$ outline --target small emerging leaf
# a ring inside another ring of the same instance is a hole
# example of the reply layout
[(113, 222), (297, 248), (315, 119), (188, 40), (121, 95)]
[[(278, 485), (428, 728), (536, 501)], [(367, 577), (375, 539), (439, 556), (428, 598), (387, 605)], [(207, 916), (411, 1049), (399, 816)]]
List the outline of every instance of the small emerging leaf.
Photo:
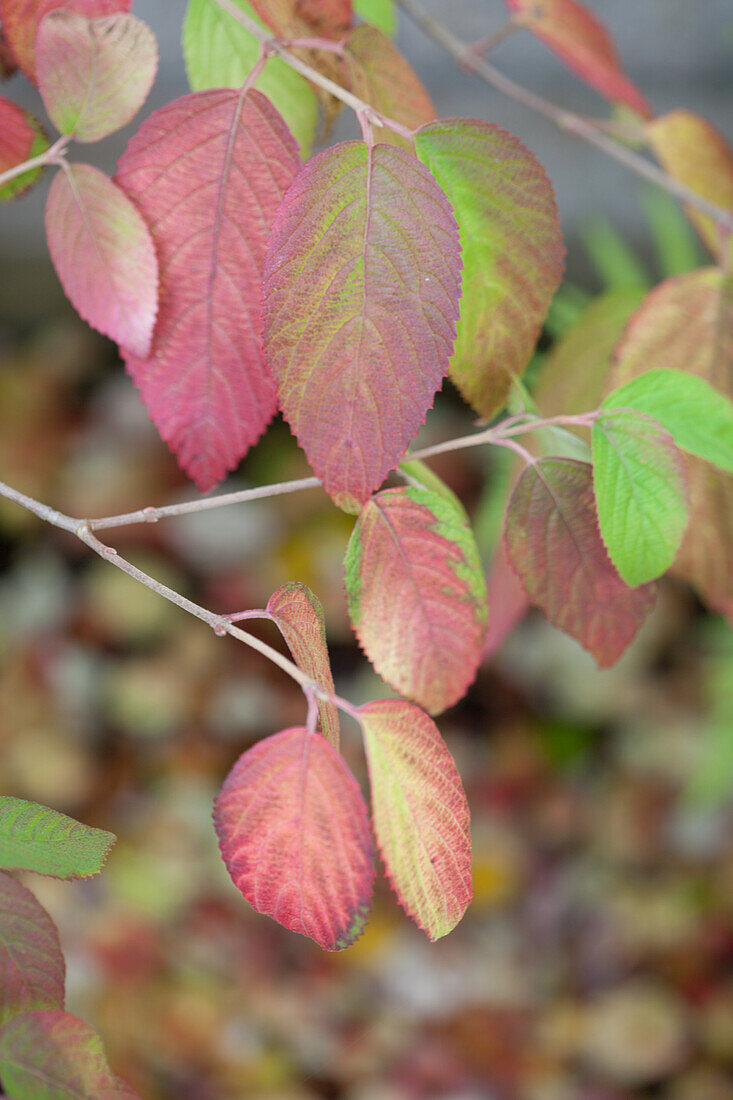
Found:
[(531, 357), (543, 320), (562, 275), (564, 250), (552, 185), (536, 159), (516, 138), (490, 123), (468, 119), (453, 119), (427, 124), (415, 136), (416, 155), (426, 164), (452, 203), (458, 223), (463, 261), (463, 275), (460, 320), (449, 374), (465, 398), (484, 418), (493, 415), (505, 402), (514, 376), (521, 375)]
[(137, 1100), (135, 1095), (109, 1068), (99, 1036), (82, 1019), (62, 1011), (34, 1011), (14, 1018), (0, 1030), (0, 1075), (5, 1093), (21, 1100)]
[(293, 931), (310, 937), (328, 951), (348, 947), (361, 934), (366, 920), (374, 878), (373, 849), (366, 807), (360, 789), (342, 758), (324, 738), (303, 728), (291, 728), (265, 739), (241, 755), (228, 776), (215, 802), (214, 821), (224, 862), (237, 888), (256, 911), (270, 916)]
[(570, 70), (608, 99), (624, 104), (645, 117), (651, 116), (650, 105), (623, 72), (612, 37), (604, 26), (587, 7), (576, 0), (505, 0), (508, 10), (513, 13), (514, 21), (529, 29), (560, 57)]
[(349, 610), (357, 637), (375, 668), (394, 688), (435, 714), (458, 701), (465, 693), (479, 666), (487, 618), (487, 607), (484, 575), (467, 517), (459, 503), (429, 490), (409, 487), (378, 492), (363, 508), (346, 553), (346, 582)]
[[(183, 50), (189, 84), (194, 91), (225, 87), (240, 89), (259, 56), (259, 42), (213, 0), (189, 0), (183, 31)], [(277, 57), (271, 57), (255, 85), (272, 103), (282, 116), (298, 142), (303, 158), (309, 157), (315, 136), (318, 114), (317, 99), (309, 83)], [(237, 6), (260, 25), (264, 27), (248, 0), (234, 0)]]
[[(267, 609), (281, 632), (298, 667), (330, 693), (334, 694), (334, 686), (326, 642), (325, 619), (320, 601), (306, 585), (299, 582), (291, 582), (280, 587), (269, 599)], [(318, 704), (323, 734), (335, 750), (339, 748), (339, 721), (337, 709), (333, 703), (327, 700), (319, 700)]]
[[(733, 212), (733, 150), (719, 131), (704, 118), (688, 110), (675, 110), (659, 117), (647, 124), (646, 132), (655, 155), (664, 168), (674, 177), (710, 201)], [(721, 241), (715, 222), (707, 215), (691, 207), (686, 207), (688, 215), (713, 255), (718, 255)]]
[[(370, 25), (361, 25), (350, 34), (344, 43), (346, 69), (351, 90), (380, 114), (414, 130), (435, 118), (436, 112), (429, 95), (412, 67), (383, 32)], [(398, 145), (412, 152), (413, 143), (385, 127), (375, 129), (375, 137), (378, 142)]]
[[(26, 161), (41, 155), (48, 149), (49, 144), (37, 120), (28, 112), (4, 97), (0, 96), (0, 174), (15, 168)], [(33, 184), (43, 170), (40, 166), (15, 177), (0, 188), (0, 200), (5, 201), (20, 195)]]
[(591, 653), (601, 668), (611, 666), (628, 646), (655, 602), (656, 589), (651, 585), (631, 589), (623, 581), (610, 560), (599, 531), (591, 467), (587, 463), (561, 458), (543, 458), (524, 470), (513, 492), (506, 515), (505, 543), (508, 558), (533, 604), (541, 608), (551, 623), (575, 638)]
[(664, 426), (680, 448), (709, 461), (733, 474), (733, 403), (703, 379), (679, 370), (655, 369), (647, 372), (611, 393), (602, 404), (604, 409), (632, 408), (652, 417)]
[(460, 287), (460, 257), (456, 225), (447, 200), (426, 169), (402, 149), (353, 141), (337, 145), (311, 159), (293, 183), (277, 214), (268, 246), (263, 283), (264, 337), (268, 362), (277, 383), (282, 410), (327, 491), (339, 505), (355, 512), (397, 463), (420, 426), (447, 369), (455, 333)]
[(417, 707), (401, 700), (380, 700), (360, 708), (370, 773), (375, 831), (389, 877), (402, 906), (433, 941), (449, 933), (461, 919), (472, 897), (470, 826), (469, 811), (461, 780), (453, 761), (433, 721)]
[(159, 315), (149, 356), (125, 354), (126, 364), (161, 435), (177, 456), (180, 465), (203, 492), (215, 486), (259, 438), (275, 412), (278, 395), (265, 363), (261, 337), (260, 291), (266, 239), (278, 206), (300, 165), (295, 142), (280, 115), (261, 93), (221, 90), (188, 94), (153, 113), (138, 130), (120, 159), (117, 180), (140, 210), (150, 228), (160, 261), (161, 283)]
[(49, 808), (17, 798), (2, 796), (0, 800), (0, 867), (9, 870), (21, 869), (65, 879), (85, 877), (99, 873), (116, 837), (111, 833), (87, 826)]
[(66, 294), (81, 317), (99, 331), (139, 355), (146, 355), (149, 349), (156, 317), (158, 292), (158, 266), (153, 242), (143, 218), (121, 189), (99, 170), (88, 165), (75, 163), (58, 172), (49, 190), (45, 219), (49, 250), (55, 268)]
[(627, 584), (635, 587), (662, 575), (673, 563), (688, 523), (689, 503), (683, 461), (670, 434), (651, 418), (632, 411), (603, 412), (593, 426), (592, 441), (594, 483), (601, 533), (612, 561)]
[(0, 1026), (14, 1016), (38, 1009), (64, 1009), (65, 965), (57, 931), (51, 919), (31, 892), (9, 875), (0, 873)]
[(95, 142), (126, 125), (142, 106), (154, 81), (158, 62), (158, 52), (155, 36), (147, 25), (132, 15), (122, 14), (90, 20), (73, 12), (58, 10), (45, 17), (39, 28), (36, 43), (38, 84), (49, 116), (62, 134), (72, 134), (79, 142)]
[(3, 27), (15, 59), (27, 77), (36, 82), (36, 56), (35, 51), (37, 31), (44, 17), (53, 11), (62, 10), (71, 11), (90, 19), (129, 11), (133, 0), (2, 0), (0, 7), (2, 11)]

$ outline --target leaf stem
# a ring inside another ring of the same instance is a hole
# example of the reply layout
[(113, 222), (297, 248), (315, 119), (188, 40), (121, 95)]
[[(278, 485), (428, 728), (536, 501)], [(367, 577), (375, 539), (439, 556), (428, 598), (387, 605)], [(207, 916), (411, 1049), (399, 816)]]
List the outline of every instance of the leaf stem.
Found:
[(15, 178), (31, 170), (54, 164), (61, 166), (65, 163), (64, 152), (70, 140), (69, 136), (65, 135), (59, 139), (43, 153), (9, 169), (0, 174), (0, 188)]
[(563, 131), (578, 137), (597, 148), (639, 176), (657, 185), (678, 199), (714, 219), (720, 225), (733, 232), (733, 213), (706, 199), (695, 191), (679, 182), (645, 158), (617, 141), (602, 130), (595, 122), (576, 113), (561, 108), (507, 77), (479, 55), (474, 50), (426, 12), (419, 0), (396, 0), (397, 5), (430, 37), (447, 51), (460, 65), (499, 91), (549, 120)]

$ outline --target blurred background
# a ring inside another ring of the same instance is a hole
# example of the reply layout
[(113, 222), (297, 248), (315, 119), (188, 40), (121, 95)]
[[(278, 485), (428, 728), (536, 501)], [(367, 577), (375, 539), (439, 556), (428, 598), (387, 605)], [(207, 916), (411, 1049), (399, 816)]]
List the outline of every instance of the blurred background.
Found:
[[(475, 900), (457, 931), (434, 946), (408, 921), (381, 878), (366, 933), (349, 951), (332, 956), (256, 914), (239, 898), (220, 861), (210, 817), (213, 798), (237, 755), (258, 738), (304, 720), (302, 693), (268, 663), (137, 586), (65, 535), (2, 501), (0, 517), (0, 791), (52, 806), (120, 837), (101, 878), (76, 885), (27, 876), (28, 883), (58, 923), (68, 963), (68, 1007), (101, 1031), (113, 1067), (148, 1100), (339, 1100), (732, 1100), (733, 1089), (733, 633), (720, 617), (707, 614), (687, 587), (665, 580), (657, 608), (619, 665), (601, 674), (580, 647), (531, 612), (486, 663), (466, 699), (438, 720), (465, 782), (473, 816)], [(0, 215), (0, 479), (76, 516), (108, 514), (194, 496), (150, 423), (110, 344), (84, 327), (64, 301), (42, 236), (46, 180)], [(601, 291), (641, 292), (666, 275), (707, 261), (674, 204), (642, 188), (628, 172), (462, 73), (403, 17), (397, 41), (427, 85), (441, 114), (485, 117), (515, 132), (543, 162), (555, 184), (568, 246), (568, 279), (554, 305), (530, 378)], [(359, 703), (388, 693), (355, 646), (346, 615), (340, 565), (353, 521), (315, 492), (115, 532), (114, 545), (152, 575), (218, 612), (263, 606), (276, 586), (294, 578), (310, 585), (324, 604), (338, 692)], [(660, 112), (682, 105), (701, 112), (733, 140), (733, 6), (729, 0), (594, 0), (589, 4), (614, 32), (628, 73)], [(495, 546), (508, 475), (492, 455), (477, 451), (445, 456), (433, 465), (471, 509), (487, 566)], [(606, 107), (530, 35), (517, 34), (491, 56), (500, 68), (562, 106), (603, 117)], [(187, 91), (178, 42), (185, 5), (177, 0), (136, 0), (135, 11), (157, 31), (163, 62), (147, 111)], [(286, 428), (278, 422), (227, 483), (228, 490), (309, 473)], [(433, 0), (425, 5), (468, 41), (503, 23), (501, 0)], [(472, 416), (447, 386), (420, 439), (424, 444), (466, 432)], [(134, 127), (85, 154), (110, 171)], [(2, 91), (44, 116), (35, 92), (16, 77)], [(344, 729), (348, 763), (366, 779), (356, 729)], [(343, 116), (335, 135), (353, 136), (353, 123)]]

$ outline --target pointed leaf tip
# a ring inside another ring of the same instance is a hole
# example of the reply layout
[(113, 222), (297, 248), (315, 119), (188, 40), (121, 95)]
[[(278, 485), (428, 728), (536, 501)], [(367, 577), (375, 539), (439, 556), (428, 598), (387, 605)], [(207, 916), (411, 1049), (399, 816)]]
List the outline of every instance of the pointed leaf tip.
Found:
[(37, 78), (44, 104), (56, 128), (63, 134), (72, 134), (80, 143), (97, 141), (125, 125), (132, 119), (147, 98), (157, 70), (158, 54), (155, 36), (147, 25), (132, 15), (120, 14), (94, 19), (87, 19), (73, 11), (57, 10), (46, 16), (39, 27), (36, 43)]
[(242, 754), (228, 776), (215, 802), (214, 821), (224, 862), (237, 888), (256, 911), (270, 916), (289, 929), (309, 937), (326, 950), (339, 950), (349, 946), (362, 932), (368, 911), (374, 876), (372, 840), (366, 807), (357, 783), (341, 757), (322, 736), (292, 727), (264, 740)]
[(63, 814), (38, 804), (9, 796), (1, 796), (0, 801), (0, 867), (9, 870), (26, 870), (63, 879), (83, 878), (99, 873), (116, 838), (112, 833), (84, 825)]
[(635, 636), (655, 602), (656, 588), (652, 584), (632, 589), (622, 580), (608, 555), (599, 531), (591, 466), (583, 462), (561, 458), (543, 458), (524, 470), (513, 492), (506, 514), (505, 543), (508, 559), (532, 602), (542, 609), (551, 623), (579, 641), (593, 656), (600, 667), (608, 667), (617, 660)]
[(480, 662), (487, 617), (485, 579), (471, 529), (459, 503), (424, 488), (403, 488), (380, 491), (363, 507), (346, 553), (346, 583), (350, 614), (358, 639), (375, 668), (393, 687), (436, 714), (461, 699), (472, 681)]
[(363, 142), (338, 144), (313, 158), (294, 181), (276, 217), (268, 247), (263, 284), (264, 335), (268, 362), (277, 383), (282, 410), (326, 489), (337, 503), (363, 503), (400, 459), (423, 420), (447, 369), (454, 338), (460, 290), (460, 258), (457, 228), (447, 199), (424, 166), (403, 150), (380, 144), (369, 150)]
[(150, 355), (125, 354), (126, 364), (161, 435), (175, 453), (180, 464), (203, 492), (215, 486), (239, 461), (265, 430), (277, 407), (276, 390), (265, 363), (261, 339), (260, 289), (266, 240), (276, 209), (300, 165), (296, 144), (282, 118), (260, 92), (219, 90), (192, 93), (151, 114), (130, 142), (119, 163), (117, 179), (149, 224), (160, 262), (160, 308)]
[(433, 941), (449, 933), (459, 922), (472, 898), (471, 869), (470, 815), (461, 780), (451, 756), (431, 719), (417, 707), (402, 700), (382, 700), (360, 707), (368, 759), (375, 829), (387, 872), (402, 906)]

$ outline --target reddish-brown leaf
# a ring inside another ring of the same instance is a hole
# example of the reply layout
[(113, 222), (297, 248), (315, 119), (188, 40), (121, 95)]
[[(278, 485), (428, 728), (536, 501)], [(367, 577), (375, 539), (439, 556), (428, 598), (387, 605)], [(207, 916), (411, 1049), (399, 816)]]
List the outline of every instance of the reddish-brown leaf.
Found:
[(149, 357), (126, 356), (126, 363), (156, 426), (184, 469), (202, 490), (210, 489), (234, 467), (264, 430), (276, 409), (276, 390), (265, 364), (261, 338), (260, 289), (266, 240), (277, 208), (300, 165), (296, 144), (280, 115), (261, 93), (214, 90), (190, 94), (153, 113), (132, 139), (120, 161), (117, 180), (138, 207), (150, 227), (159, 257), (161, 285), (159, 316)]
[(369, 906), (374, 875), (374, 854), (367, 810), (359, 787), (340, 755), (321, 735), (293, 727), (265, 739), (241, 755), (228, 776), (215, 802), (214, 821), (224, 861), (237, 888), (258, 912), (269, 915), (289, 929), (310, 937), (328, 951), (348, 947), (362, 932)]
[(61, 9), (77, 13), (88, 18), (110, 15), (130, 10), (132, 0), (2, 0), (1, 5), (5, 33), (17, 63), (28, 77), (35, 82), (35, 44), (38, 28), (43, 18), (50, 12)]
[(353, 24), (352, 0), (252, 0), (252, 5), (262, 19), (278, 34), (285, 37), (326, 37), (338, 40), (345, 36)]
[(47, 201), (45, 219), (49, 251), (64, 290), (77, 311), (88, 323), (126, 348), (144, 356), (150, 347), (158, 300), (158, 266), (153, 242), (143, 218), (124, 192), (103, 173), (88, 165), (77, 163), (65, 166), (54, 178)]
[[(733, 393), (733, 280), (727, 278), (716, 268), (706, 268), (668, 278), (649, 293), (633, 317), (616, 349), (613, 365), (606, 384), (609, 393), (649, 370), (661, 367), (683, 370), (704, 379), (726, 395)], [(733, 614), (733, 478), (701, 459), (686, 455), (691, 507), (691, 519), (673, 568), (674, 573), (693, 585), (708, 604), (718, 610)]]
[(426, 168), (402, 149), (353, 141), (337, 145), (313, 158), (295, 180), (278, 212), (268, 247), (263, 286), (264, 337), (268, 363), (277, 382), (282, 410), (327, 490), (338, 504), (355, 512), (397, 463), (422, 422), (447, 369), (454, 338), (460, 288), (460, 258), (457, 228), (448, 201)]
[[(733, 212), (733, 150), (720, 132), (704, 118), (690, 111), (681, 109), (662, 115), (647, 125), (646, 132), (655, 155), (665, 169), (674, 177), (710, 201)], [(713, 255), (719, 254), (721, 241), (715, 222), (709, 216), (688, 206), (687, 213)]]
[[(268, 601), (267, 609), (281, 632), (297, 665), (323, 688), (333, 694), (334, 686), (327, 646), (324, 614), (319, 600), (305, 584), (298, 582), (291, 582), (278, 588)], [(323, 735), (335, 749), (339, 748), (339, 725), (338, 712), (332, 701), (320, 700), (318, 704)]]
[(625, 584), (612, 564), (600, 535), (593, 486), (592, 467), (586, 463), (564, 458), (544, 458), (525, 468), (513, 492), (506, 515), (505, 544), (509, 561), (519, 577), (532, 603), (541, 608), (552, 623), (579, 641), (594, 657), (600, 667), (607, 667), (614, 663), (633, 639), (655, 601), (656, 587), (648, 584), (632, 589)]
[(645, 117), (649, 117), (652, 112), (646, 99), (625, 75), (620, 64), (612, 37), (604, 26), (587, 7), (575, 0), (505, 0), (508, 10), (513, 13), (514, 21), (529, 29), (549, 46), (574, 73), (608, 99), (625, 104)]
[(11, 1017), (37, 1009), (63, 1009), (64, 1003), (65, 966), (57, 931), (51, 919), (30, 891), (9, 875), (0, 872), (0, 1025), (6, 1023)]
[[(39, 124), (32, 115), (10, 100), (0, 96), (0, 173), (3, 173), (44, 152), (48, 147), (48, 143)], [(37, 168), (21, 174), (0, 187), (0, 200), (7, 200), (20, 194), (28, 188), (40, 174), (42, 168)]]

